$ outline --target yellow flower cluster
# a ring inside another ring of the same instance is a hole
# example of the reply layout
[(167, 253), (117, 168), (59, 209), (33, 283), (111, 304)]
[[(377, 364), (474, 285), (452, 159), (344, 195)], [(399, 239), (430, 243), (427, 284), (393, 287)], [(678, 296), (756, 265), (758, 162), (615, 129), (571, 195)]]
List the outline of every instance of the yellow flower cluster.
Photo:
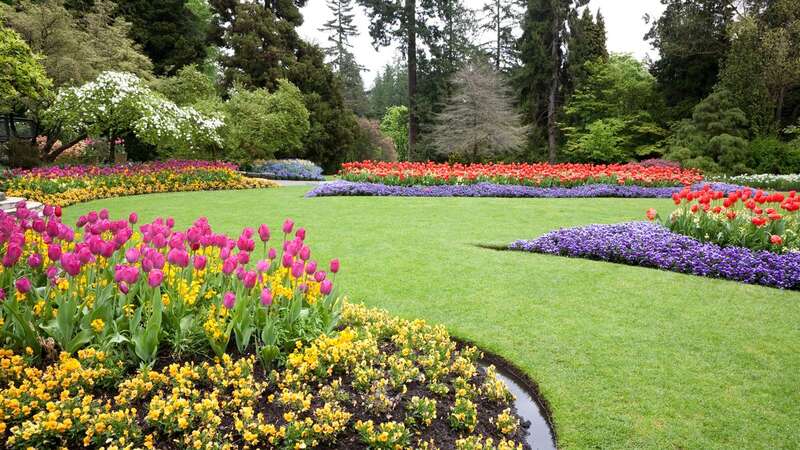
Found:
[[(394, 318), (383, 312), (345, 303), (342, 329), (330, 337), (323, 335), (305, 344), (298, 342), (281, 369), (265, 374), (253, 355), (235, 358), (226, 353), (212, 361), (168, 364), (160, 369), (144, 369), (123, 377), (124, 367), (105, 353), (92, 349), (80, 350), (74, 358), (62, 353), (58, 362), (43, 369), (35, 368), (27, 356), (0, 349), (0, 448), (158, 448), (164, 442), (191, 449), (314, 448), (359, 440), (362, 445), (377, 449), (437, 448), (437, 442), (458, 448), (515, 449), (520, 447), (510, 439), (516, 435), (519, 421), (508, 408), (497, 415), (480, 417), (482, 424), (492, 423), (491, 437), (469, 437), (478, 420), (480, 402), (497, 401), (508, 397), (490, 398), (486, 376), (476, 369), (477, 350), (473, 348), (458, 349), (443, 328)], [(450, 412), (451, 432), (450, 436), (433, 435), (430, 431), (442, 408)], [(432, 387), (440, 385), (457, 394), (455, 404), (449, 395), (439, 396)], [(227, 312), (211, 308), (215, 321), (226, 320)], [(206, 333), (215, 334), (219, 323), (206, 323)], [(373, 418), (392, 413), (385, 422), (377, 422)], [(426, 395), (416, 395), (427, 386)], [(493, 367), (485, 372), (493, 378)], [(405, 394), (413, 388), (415, 395)]]
[(98, 199), (135, 195), (170, 192), (214, 190), (233, 190), (278, 187), (274, 181), (245, 177), (229, 168), (208, 168), (168, 169), (144, 173), (116, 173), (108, 175), (70, 175), (58, 178), (45, 177), (37, 175), (24, 175), (8, 180), (7, 195), (24, 198), (52, 205), (66, 206)]

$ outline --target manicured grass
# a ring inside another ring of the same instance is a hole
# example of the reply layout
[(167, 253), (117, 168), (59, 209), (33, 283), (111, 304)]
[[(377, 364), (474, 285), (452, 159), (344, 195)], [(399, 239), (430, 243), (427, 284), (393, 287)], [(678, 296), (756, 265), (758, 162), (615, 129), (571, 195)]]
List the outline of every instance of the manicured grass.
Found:
[(560, 448), (791, 448), (800, 440), (800, 293), (608, 263), (479, 248), (477, 244), (505, 245), (516, 239), (531, 238), (559, 227), (642, 219), (647, 207), (670, 211), (670, 200), (631, 199), (447, 199), (340, 197), (304, 199), (305, 186), (270, 190), (163, 194), (99, 201), (68, 208), (69, 222), (85, 211), (107, 207), (117, 217), (135, 210), (147, 221), (158, 215), (173, 215), (180, 227), (199, 216), (207, 216), (215, 229), (232, 233), (266, 221), (277, 234), (281, 221), (288, 216), (309, 230), (308, 238), (318, 260), (341, 257), (343, 269), (336, 283), (352, 300), (383, 308), (407, 318), (417, 317), (446, 325), (454, 335), (470, 340), (513, 361), (538, 382), (553, 411)]

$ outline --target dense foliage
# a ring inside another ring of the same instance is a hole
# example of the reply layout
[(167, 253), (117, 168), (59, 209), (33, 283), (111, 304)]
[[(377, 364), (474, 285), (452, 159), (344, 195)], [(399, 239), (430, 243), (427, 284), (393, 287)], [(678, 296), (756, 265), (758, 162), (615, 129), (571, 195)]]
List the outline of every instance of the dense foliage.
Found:
[(277, 155), (293, 154), (302, 148), (304, 138), (309, 130), (309, 113), (305, 106), (301, 92), (292, 84), (285, 80), (278, 80), (278, 87), (273, 94), (264, 89), (249, 90), (235, 89), (230, 93), (230, 99), (224, 104), (225, 124), (222, 130), (226, 151), (226, 158), (241, 161), (252, 161), (258, 159), (268, 159)]
[(48, 93), (51, 83), (41, 64), (41, 58), (34, 54), (28, 46), (15, 31), (0, 25), (0, 108), (7, 110), (12, 110), (21, 103), (28, 101), (38, 101)]

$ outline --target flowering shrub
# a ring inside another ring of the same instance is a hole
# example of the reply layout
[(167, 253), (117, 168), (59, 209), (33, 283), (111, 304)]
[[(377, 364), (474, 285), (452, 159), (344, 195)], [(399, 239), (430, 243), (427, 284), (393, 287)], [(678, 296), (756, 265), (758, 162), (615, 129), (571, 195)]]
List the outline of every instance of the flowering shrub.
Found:
[(755, 251), (747, 248), (730, 246), (723, 247), (713, 243), (704, 243), (690, 237), (675, 233), (658, 224), (643, 222), (632, 222), (612, 225), (593, 225), (554, 231), (532, 240), (523, 240), (512, 243), (509, 248), (515, 250), (600, 260), (660, 269), (709, 277), (713, 277), (794, 290), (800, 289), (800, 253), (794, 252), (779, 254), (767, 251)]
[[(442, 327), (398, 319), (383, 312), (349, 304), (344, 306), (340, 331), (334, 335), (323, 335), (293, 348), (284, 368), (267, 373), (259, 370), (254, 355), (236, 358), (226, 354), (212, 360), (168, 364), (161, 368), (126, 372), (112, 353), (89, 347), (71, 356), (63, 353), (48, 367), (37, 366), (28, 354), (0, 348), (0, 441), (5, 448), (161, 448), (165, 443), (186, 448), (407, 448), (481, 448), (521, 449), (525, 432), (520, 430), (508, 400), (499, 405), (485, 398), (481, 386), (491, 383), (489, 375), (479, 369), (474, 360), (481, 355), (475, 348), (459, 348)], [(451, 427), (444, 415), (454, 408), (476, 419), (472, 433)], [(393, 367), (417, 368), (418, 373), (395, 387), (384, 387)], [(430, 386), (444, 385), (460, 399), (431, 392)], [(387, 413), (374, 410), (377, 396), (389, 405)], [(437, 416), (430, 406), (438, 406), (444, 413)]]
[(10, 196), (17, 196), (53, 205), (66, 206), (85, 201), (111, 197), (163, 192), (259, 188), (277, 186), (272, 182), (247, 178), (238, 173), (235, 165), (221, 162), (193, 161), (172, 161), (106, 166), (72, 166), (39, 168), (28, 170), (14, 170), (6, 174), (0, 187)]
[(366, 161), (343, 164), (340, 173), (341, 178), (348, 181), (377, 183), (406, 186), (421, 185), (470, 184), (485, 182), (493, 183), (542, 187), (567, 187), (591, 184), (632, 185), (645, 186), (675, 186), (688, 185), (701, 181), (702, 177), (699, 172), (672, 167), (657, 166), (649, 167), (634, 164), (614, 165), (570, 164), (559, 164), (553, 165), (544, 163), (532, 164), (452, 164), (404, 162), (378, 162)]
[(141, 141), (158, 146), (191, 150), (206, 146), (222, 146), (219, 130), (224, 124), (219, 117), (206, 117), (191, 107), (180, 107), (155, 93), (136, 75), (125, 72), (105, 71), (94, 80), (81, 86), (60, 88), (54, 103), (44, 114), (44, 122), (50, 125), (61, 124), (65, 133), (74, 136), (108, 136), (119, 137), (113, 134), (128, 130), (132, 130)]
[[(620, 185), (599, 184), (568, 187), (540, 187), (483, 183), (464, 185), (406, 186), (393, 186), (377, 183), (337, 181), (317, 186), (306, 194), (307, 197), (338, 196), (395, 196), (418, 197), (503, 197), (526, 198), (575, 198), (598, 197), (643, 198), (669, 198), (674, 194), (681, 191), (682, 187), (647, 187), (632, 185)], [(743, 188), (740, 186), (711, 183), (712, 187), (727, 193)], [(701, 189), (705, 184), (699, 183), (693, 187)]]
[(752, 175), (741, 175), (729, 177), (719, 177), (720, 181), (728, 182), (748, 186), (755, 188), (767, 189), (784, 191), (795, 190), (800, 190), (800, 174), (777, 175), (771, 174), (754, 174)]
[[(768, 250), (780, 252), (800, 250), (800, 218), (797, 213), (800, 208), (800, 198), (794, 190), (787, 194), (775, 193), (770, 194), (763, 191), (745, 188), (726, 193), (714, 190), (708, 185), (700, 190), (684, 189), (672, 196), (674, 203), (679, 206), (663, 222), (666, 227), (675, 232), (721, 245), (729, 245), (745, 247), (756, 250)], [(647, 211), (647, 219), (654, 220), (659, 216), (653, 208)]]
[[(88, 346), (129, 355), (145, 364), (152, 364), (160, 351), (224, 354), (232, 341), (240, 353), (255, 351), (263, 365), (268, 368), (293, 349), (296, 342), (308, 341), (323, 333), (330, 333), (337, 324), (341, 302), (332, 294), (333, 282), (311, 257), (311, 249), (304, 244), (305, 230), (300, 227), (292, 238), (293, 222), (284, 222), (280, 251), (269, 247), (270, 229), (262, 224), (257, 231), (246, 227), (236, 239), (214, 232), (203, 217), (185, 231), (175, 231), (173, 219), (158, 219), (135, 230), (136, 213), (125, 220), (112, 220), (106, 210), (81, 216), (74, 229), (60, 221), (60, 208), (46, 207), (41, 218), (19, 205), (16, 219), (0, 212), (0, 241), (4, 249), (0, 274), (0, 343), (5, 347), (45, 361), (61, 352), (72, 354)], [(334, 274), (339, 270), (338, 259), (331, 262), (330, 271)]]
[(310, 161), (299, 159), (286, 159), (284, 160), (271, 160), (259, 164), (255, 164), (252, 171), (249, 175), (272, 179), (291, 180), (302, 180), (319, 181), (324, 180), (322, 173), (322, 168)]

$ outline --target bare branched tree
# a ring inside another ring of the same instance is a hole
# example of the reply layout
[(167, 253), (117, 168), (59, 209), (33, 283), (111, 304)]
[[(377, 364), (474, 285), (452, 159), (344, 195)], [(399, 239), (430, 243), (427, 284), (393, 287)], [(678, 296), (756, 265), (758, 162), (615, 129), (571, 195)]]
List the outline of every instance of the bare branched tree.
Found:
[(448, 99), (444, 109), (436, 118), (436, 124), (431, 134), (431, 143), (439, 154), (455, 157), (457, 159), (472, 162), (499, 159), (525, 145), (526, 139), (527, 127), (521, 125), (521, 117), (514, 109), (512, 98), (500, 75), (484, 63), (470, 62), (454, 75), (455, 94)]

